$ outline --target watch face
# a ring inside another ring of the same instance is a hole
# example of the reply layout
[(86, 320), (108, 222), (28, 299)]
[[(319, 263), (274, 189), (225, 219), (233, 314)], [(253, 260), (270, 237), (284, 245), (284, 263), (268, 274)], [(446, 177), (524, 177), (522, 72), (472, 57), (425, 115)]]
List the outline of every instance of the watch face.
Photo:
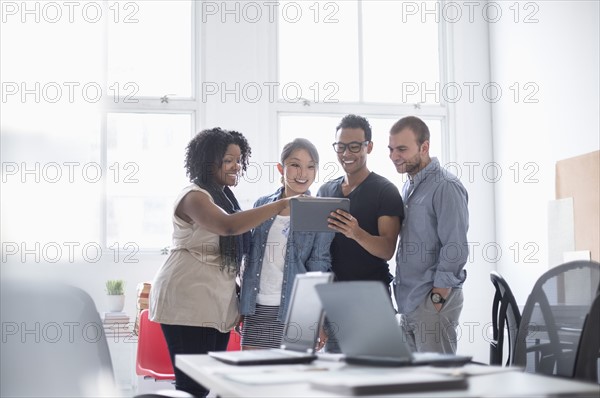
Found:
[(431, 295), (431, 299), (433, 303), (437, 304), (441, 302), (442, 302), (442, 296), (438, 293), (434, 293)]

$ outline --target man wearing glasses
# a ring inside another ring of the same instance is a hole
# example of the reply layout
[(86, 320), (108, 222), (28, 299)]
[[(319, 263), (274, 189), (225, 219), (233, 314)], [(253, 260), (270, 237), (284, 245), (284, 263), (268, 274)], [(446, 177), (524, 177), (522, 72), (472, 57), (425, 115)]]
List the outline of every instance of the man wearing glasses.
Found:
[[(370, 280), (380, 281), (388, 288), (392, 279), (387, 261), (393, 257), (403, 215), (403, 203), (399, 192), (395, 185), (385, 178), (370, 171), (367, 166), (367, 157), (373, 147), (371, 127), (366, 118), (355, 115), (346, 115), (336, 129), (336, 142), (332, 144), (345, 175), (324, 184), (319, 190), (317, 196), (326, 197), (342, 197), (350, 199), (350, 213), (338, 209), (338, 215), (329, 219), (329, 226), (337, 232), (331, 245), (332, 269), (337, 281)], [(340, 351), (334, 338), (330, 336), (327, 347), (327, 351), (334, 352)]]

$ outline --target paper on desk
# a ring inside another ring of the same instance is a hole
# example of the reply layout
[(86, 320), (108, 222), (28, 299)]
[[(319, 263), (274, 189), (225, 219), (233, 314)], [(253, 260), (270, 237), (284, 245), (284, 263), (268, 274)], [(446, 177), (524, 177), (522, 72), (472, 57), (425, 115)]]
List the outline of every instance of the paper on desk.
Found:
[(300, 365), (293, 368), (287, 367), (271, 367), (266, 369), (256, 370), (250, 370), (250, 367), (240, 368), (241, 372), (236, 369), (235, 373), (227, 372), (229, 373), (220, 372), (214, 373), (220, 375), (232, 381), (248, 384), (259, 385), (272, 384), (291, 383), (300, 381), (304, 382), (308, 378), (312, 379), (330, 374), (346, 364), (340, 363), (338, 364), (329, 364), (325, 367), (310, 365)]

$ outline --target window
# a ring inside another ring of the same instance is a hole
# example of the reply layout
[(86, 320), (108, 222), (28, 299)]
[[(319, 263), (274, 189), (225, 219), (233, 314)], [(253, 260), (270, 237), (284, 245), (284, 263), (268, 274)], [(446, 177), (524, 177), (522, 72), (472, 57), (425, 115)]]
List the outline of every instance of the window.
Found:
[(102, 254), (115, 255), (118, 248), (125, 254), (148, 250), (156, 253), (171, 243), (171, 218), (173, 202), (178, 192), (187, 182), (184, 167), (185, 147), (199, 123), (197, 92), (198, 58), (197, 2), (190, 0), (158, 1), (113, 1), (98, 0), (79, 2), (11, 2), (4, 7), (0, 35), (2, 82), (2, 241), (7, 253), (1, 261), (34, 262), (99, 261)]
[(187, 182), (184, 167), (185, 148), (195, 130), (198, 105), (196, 98), (197, 59), (195, 14), (196, 2), (179, 0), (137, 2), (132, 6), (121, 5), (121, 17), (137, 21), (133, 23), (117, 23), (113, 20), (109, 21), (107, 70), (108, 84), (122, 89), (113, 100), (108, 101), (105, 115), (106, 143), (104, 147), (107, 173), (105, 211), (106, 224), (104, 234), (107, 246), (132, 244), (141, 250), (163, 248), (170, 245), (172, 229), (172, 206), (178, 192)]
[[(282, 2), (278, 26), (277, 62), (280, 93), (279, 101), (273, 106), (273, 124), (278, 132), (279, 148), (297, 136), (310, 138), (319, 148), (321, 160), (319, 179), (312, 188), (316, 190), (324, 182), (344, 174), (330, 145), (335, 139), (335, 128), (344, 115), (354, 113), (367, 117), (372, 125), (374, 148), (369, 158), (369, 168), (401, 186), (403, 177), (397, 174), (388, 157), (388, 131), (395, 121), (406, 115), (417, 115), (427, 123), (431, 132), (431, 154), (443, 161), (448, 159), (449, 148), (447, 107), (435, 92), (444, 75), (445, 65), (441, 25), (432, 17), (423, 19), (413, 15), (415, 2), (358, 0), (339, 2)], [(422, 7), (437, 11), (439, 3), (420, 3)], [(415, 88), (426, 92), (416, 93)]]
[(193, 92), (193, 37), (192, 2), (178, 0), (176, 1), (154, 1), (115, 3), (109, 3), (110, 8), (119, 12), (112, 12), (108, 27), (108, 81), (112, 84), (119, 83), (124, 86), (128, 82), (135, 84), (130, 89), (130, 95), (135, 88), (135, 97), (157, 98), (167, 95), (172, 98), (193, 98)]
[(174, 197), (186, 182), (183, 171), (183, 151), (189, 140), (189, 133), (193, 125), (191, 114), (127, 113), (107, 113), (107, 224), (106, 235), (108, 245), (134, 243), (143, 248), (156, 248), (168, 246), (168, 240), (172, 227), (171, 223)]

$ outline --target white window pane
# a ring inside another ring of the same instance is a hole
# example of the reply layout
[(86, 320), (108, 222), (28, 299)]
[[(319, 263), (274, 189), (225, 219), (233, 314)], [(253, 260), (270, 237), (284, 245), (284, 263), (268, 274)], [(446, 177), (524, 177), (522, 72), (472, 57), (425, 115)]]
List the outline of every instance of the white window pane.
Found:
[(315, 102), (358, 101), (358, 42), (357, 5), (356, 1), (331, 2), (297, 2), (283, 1), (278, 3), (279, 9), (278, 29), (279, 73), (280, 88), (287, 88), (286, 92), (280, 90), (280, 99), (292, 102), (299, 96)]
[[(102, 171), (100, 167), (100, 129), (102, 118), (99, 104), (106, 92), (102, 92), (104, 27), (103, 20), (92, 22), (94, 11), (101, 7), (101, 2), (91, 1), (77, 2), (70, 20), (68, 2), (33, 2), (2, 2), (2, 11), (17, 11), (3, 14), (0, 30), (0, 70), (7, 94), (0, 106), (0, 148), (3, 172), (0, 193), (1, 237), (14, 254), (6, 257), (7, 263), (61, 263), (81, 261), (83, 247), (98, 247), (102, 244), (100, 215), (102, 206)], [(89, 11), (89, 19), (81, 12), (84, 8)]]
[[(167, 94), (180, 97), (192, 97), (192, 48), (191, 44), (192, 32), (192, 2), (183, 0), (159, 1), (121, 2), (109, 2), (108, 59), (108, 85), (113, 88), (116, 83), (124, 95), (131, 94), (135, 96), (162, 96)], [(134, 93), (130, 86), (124, 87), (128, 83), (134, 83), (138, 91)]]
[[(297, 137), (307, 138), (313, 142), (317, 148), (320, 155), (319, 174), (310, 190), (314, 195), (322, 184), (332, 179), (342, 176), (344, 172), (337, 160), (337, 155), (332, 148), (332, 144), (335, 140), (335, 128), (345, 115), (333, 116), (284, 115), (279, 117), (279, 138), (280, 148)], [(390, 127), (400, 118), (381, 118), (365, 116), (371, 125), (372, 131), (373, 150), (368, 157), (368, 169), (387, 178), (400, 188), (406, 176), (398, 174), (389, 157), (388, 140)], [(424, 119), (428, 126), (431, 134), (430, 155), (439, 157), (442, 152), (441, 143), (441, 121)], [(439, 160), (443, 163), (443, 159)]]
[(438, 28), (435, 15), (428, 14), (426, 10), (436, 10), (440, 5), (436, 2), (370, 1), (362, 1), (363, 17), (364, 97), (366, 102), (418, 103), (439, 103), (439, 95), (432, 93), (427, 94), (426, 90), (435, 90), (440, 80), (439, 73)]
[(132, 242), (141, 248), (155, 248), (169, 246), (172, 229), (171, 219), (173, 201), (181, 189), (188, 183), (184, 168), (185, 148), (191, 137), (192, 121), (192, 114), (154, 114), (114, 113), (108, 115), (107, 124), (107, 207), (108, 211), (107, 230), (107, 245), (111, 246), (115, 243), (122, 245)]

